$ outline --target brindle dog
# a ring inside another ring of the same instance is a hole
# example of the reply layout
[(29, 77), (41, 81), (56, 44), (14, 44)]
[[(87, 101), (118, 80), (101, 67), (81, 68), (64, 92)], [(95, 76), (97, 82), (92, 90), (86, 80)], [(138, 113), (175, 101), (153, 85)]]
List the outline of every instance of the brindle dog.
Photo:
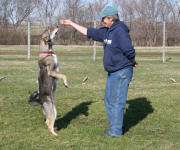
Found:
[(39, 66), (39, 75), (38, 79), (39, 83), (39, 91), (36, 91), (31, 94), (29, 98), (29, 103), (34, 106), (39, 105), (41, 105), (44, 113), (46, 117), (46, 123), (50, 132), (54, 135), (57, 135), (54, 130), (54, 125), (56, 118), (56, 114), (57, 116), (55, 105), (53, 101), (53, 98), (56, 90), (57, 82), (58, 79), (63, 79), (64, 86), (68, 88), (66, 76), (62, 74), (59, 73), (59, 66), (58, 62), (57, 57), (53, 51), (53, 40), (58, 30), (58, 27), (53, 27), (53, 28), (45, 30), (42, 35), (42, 37), (40, 41), (40, 50), (38, 62)]

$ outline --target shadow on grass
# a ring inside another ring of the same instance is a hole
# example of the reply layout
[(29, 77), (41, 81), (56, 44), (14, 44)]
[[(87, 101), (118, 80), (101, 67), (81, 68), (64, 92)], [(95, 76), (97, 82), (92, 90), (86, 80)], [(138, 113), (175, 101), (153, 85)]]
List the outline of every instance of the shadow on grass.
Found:
[(140, 98), (129, 100), (128, 99), (127, 104), (129, 104), (128, 110), (127, 108), (124, 115), (124, 120), (125, 132), (126, 132), (132, 127), (139, 123), (140, 121), (144, 120), (147, 116), (153, 112), (153, 108), (151, 104), (152, 103), (148, 101), (147, 98), (143, 97), (140, 97)]
[(88, 107), (92, 102), (90, 101), (88, 102), (83, 102), (75, 107), (63, 117), (56, 120), (55, 125), (56, 128), (57, 126), (57, 130), (61, 130), (63, 128), (67, 128), (67, 127), (70, 123), (71, 121), (77, 117), (82, 114), (86, 116), (88, 116)]
[[(128, 110), (127, 108), (124, 115), (124, 120), (125, 132), (126, 132), (132, 127), (136, 125), (141, 121), (145, 119), (147, 116), (153, 112), (153, 108), (151, 104), (152, 103), (148, 101), (147, 98), (143, 97), (139, 98), (130, 100), (127, 101), (127, 104), (129, 104)], [(78, 116), (84, 114), (82, 115), (88, 116), (88, 108), (90, 104), (91, 106), (92, 101), (88, 101), (90, 102), (83, 102), (76, 106), (69, 112), (64, 116), (61, 118), (57, 118), (56, 122), (55, 123), (56, 130), (60, 130), (63, 128), (67, 128), (67, 127), (73, 119), (77, 118)]]

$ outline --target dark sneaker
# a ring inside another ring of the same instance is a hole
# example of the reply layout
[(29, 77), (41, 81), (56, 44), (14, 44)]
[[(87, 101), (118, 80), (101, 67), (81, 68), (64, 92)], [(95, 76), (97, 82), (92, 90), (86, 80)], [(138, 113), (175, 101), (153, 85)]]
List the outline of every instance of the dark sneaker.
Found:
[(124, 125), (122, 128), (122, 135), (124, 135), (126, 130), (125, 129)]
[(107, 136), (112, 137), (115, 138), (113, 137), (117, 137), (119, 136), (114, 136), (110, 135), (108, 131), (110, 130), (105, 130), (103, 134), (100, 135), (104, 137)]
[[(118, 137), (120, 136), (116, 136), (110, 135), (108, 131), (110, 130), (104, 130), (104, 133), (100, 135), (103, 136), (107, 136), (114, 137)], [(122, 130), (122, 135), (124, 135), (125, 131), (125, 127), (123, 127)]]
[(108, 129), (106, 132), (105, 130), (103, 134), (100, 135), (103, 136), (112, 136), (108, 133)]

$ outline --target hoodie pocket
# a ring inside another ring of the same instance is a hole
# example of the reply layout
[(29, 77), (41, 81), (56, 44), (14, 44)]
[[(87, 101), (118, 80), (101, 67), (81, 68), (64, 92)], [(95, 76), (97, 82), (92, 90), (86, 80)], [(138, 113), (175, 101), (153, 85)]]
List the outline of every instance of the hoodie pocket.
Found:
[(123, 59), (124, 61), (124, 56), (121, 50), (116, 47), (112, 47), (112, 45), (110, 48), (112, 52), (111, 57), (112, 57), (111, 60), (112, 58), (112, 62), (114, 65), (118, 65), (116, 64), (122, 63)]
[(106, 47), (104, 51), (104, 55), (103, 60), (105, 68), (107, 66), (112, 66), (113, 65), (112, 58), (112, 53), (110, 47), (106, 45)]

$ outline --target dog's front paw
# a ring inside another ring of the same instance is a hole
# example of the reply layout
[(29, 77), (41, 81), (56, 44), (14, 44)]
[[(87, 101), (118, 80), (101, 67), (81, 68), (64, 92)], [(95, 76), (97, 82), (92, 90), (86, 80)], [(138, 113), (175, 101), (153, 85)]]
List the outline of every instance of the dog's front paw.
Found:
[(63, 80), (65, 81), (63, 83), (66, 88), (68, 88), (67, 80)]

